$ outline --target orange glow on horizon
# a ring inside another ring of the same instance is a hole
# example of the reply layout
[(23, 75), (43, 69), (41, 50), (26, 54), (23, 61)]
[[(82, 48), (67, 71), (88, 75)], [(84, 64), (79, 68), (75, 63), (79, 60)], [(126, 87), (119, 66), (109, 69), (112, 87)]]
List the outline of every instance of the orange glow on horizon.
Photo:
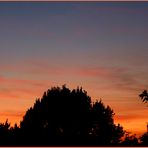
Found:
[[(136, 96), (140, 91), (137, 87), (140, 83), (136, 83), (136, 87), (130, 84), (128, 87), (128, 83), (130, 82), (134, 84), (135, 80), (131, 77), (132, 78), (127, 78), (126, 69), (114, 68), (115, 69), (103, 67), (91, 68), (83, 68), (76, 68), (68, 70), (64, 68), (64, 72), (58, 72), (62, 70), (57, 68), (53, 68), (56, 73), (54, 78), (53, 73), (55, 73), (51, 70), (45, 70), (39, 73), (44, 75), (37, 79), (28, 79), (5, 77), (0, 76), (0, 81), (3, 86), (0, 90), (0, 97), (3, 104), (0, 109), (0, 122), (5, 122), (7, 118), (13, 126), (16, 122), (18, 126), (23, 116), (27, 110), (33, 105), (36, 98), (41, 98), (44, 92), (45, 91), (52, 86), (61, 86), (67, 82), (69, 88), (72, 89), (78, 86), (83, 86), (83, 89), (87, 91), (93, 102), (101, 98), (104, 104), (110, 106), (114, 110), (115, 114), (115, 123), (119, 123), (123, 126), (125, 130), (131, 131), (133, 133), (140, 134), (146, 131), (146, 123), (147, 117), (143, 116), (143, 112), (148, 113), (147, 108), (138, 100), (138, 96)], [(52, 71), (50, 79), (47, 77), (43, 77), (47, 75), (46, 73)], [(40, 69), (36, 68), (38, 69), (29, 70), (29, 72), (36, 73)], [(119, 84), (113, 83), (121, 81)], [(38, 65), (41, 67), (42, 63)], [(15, 110), (17, 105), (17, 111)], [(13, 104), (15, 100), (15, 105)]]
[[(125, 103), (121, 101), (120, 100), (116, 102), (108, 101), (104, 98), (102, 99), (103, 103), (107, 106), (108, 105), (113, 109), (115, 113), (114, 120), (117, 125), (119, 123), (122, 127), (123, 125), (124, 130), (131, 132), (134, 134), (140, 135), (141, 134), (145, 132), (146, 132), (146, 124), (147, 118), (146, 114), (141, 115), (142, 113), (147, 112), (147, 108), (146, 107), (144, 108), (143, 106), (145, 105), (141, 104), (138, 104), (138, 106), (134, 108), (134, 110), (131, 109), (130, 103), (125, 107), (123, 104)], [(43, 90), (39, 88), (37, 94), (36, 91), (33, 91), (27, 95), (27, 94), (21, 92), (18, 98), (16, 99), (15, 96), (12, 98), (12, 96), (6, 96), (4, 93), (0, 95), (0, 98), (4, 98), (8, 99), (11, 98), (16, 100), (19, 102), (19, 97), (24, 98), (24, 99), (26, 102), (22, 104), (18, 104), (17, 106), (18, 106), (17, 112), (15, 109), (16, 107), (12, 105), (10, 101), (9, 104), (12, 108), (13, 110), (8, 111), (9, 107), (7, 103), (6, 103), (5, 107), (3, 108), (1, 108), (0, 113), (0, 122), (5, 122), (7, 118), (8, 120), (12, 126), (16, 123), (19, 125), (20, 121), (22, 120), (25, 113), (33, 104), (36, 98), (41, 98), (43, 93)], [(98, 95), (96, 94), (92, 96), (92, 101), (100, 98), (94, 97)], [(140, 110), (140, 105), (142, 106), (143, 110)], [(4, 111), (3, 112), (4, 108), (7, 108), (7, 111)], [(15, 93), (18, 94), (20, 93), (16, 91)], [(72, 86), (69, 88), (73, 88)], [(87, 95), (91, 96), (90, 94)], [(139, 103), (138, 100), (137, 102)]]

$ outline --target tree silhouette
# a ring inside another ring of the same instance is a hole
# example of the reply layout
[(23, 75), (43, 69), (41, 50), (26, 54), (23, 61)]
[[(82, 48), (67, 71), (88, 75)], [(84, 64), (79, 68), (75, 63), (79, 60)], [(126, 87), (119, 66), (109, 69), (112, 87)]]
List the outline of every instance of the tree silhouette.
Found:
[(114, 145), (119, 143), (120, 141), (120, 136), (121, 138), (124, 134), (123, 128), (118, 124), (117, 127), (114, 123), (113, 119), (114, 113), (112, 109), (108, 106), (106, 108), (102, 102), (103, 101), (98, 101), (94, 103), (92, 107), (92, 115), (91, 113), (92, 121), (92, 125), (90, 126), (94, 127), (92, 129), (93, 134), (92, 134), (94, 139), (96, 140), (95, 142), (100, 145)]
[(132, 135), (127, 132), (126, 133), (124, 139), (121, 144), (123, 146), (139, 146), (140, 145), (138, 141), (138, 139), (135, 134), (134, 136), (132, 133)]
[(144, 133), (140, 138), (140, 139), (142, 146), (148, 146), (148, 133)]
[[(143, 144), (141, 145), (148, 146), (148, 130), (147, 132), (143, 134), (140, 138), (141, 143)], [(144, 103), (147, 103), (148, 101), (148, 94), (147, 90), (144, 90), (139, 96)], [(147, 123), (147, 127), (148, 129), (148, 125)]]
[(139, 96), (143, 102), (147, 103), (148, 101), (148, 94), (147, 90), (144, 90)]
[(123, 128), (119, 124), (115, 126), (113, 119), (114, 114), (112, 109), (109, 106), (105, 107), (102, 101), (92, 103), (90, 97), (88, 96), (86, 91), (81, 88), (73, 89), (72, 91), (64, 85), (62, 88), (58, 87), (53, 87), (43, 94), (43, 97), (40, 99), (37, 98), (32, 108), (28, 109), (23, 119), (20, 123), (20, 135), (19, 137), (22, 145), (30, 145), (37, 146), (35, 145), (60, 146), (58, 145), (67, 146), (86, 146), (91, 145), (89, 146), (98, 145), (117, 145), (120, 141), (120, 139), (124, 134)]
[(10, 131), (9, 133), (10, 127), (10, 122), (9, 124), (7, 119), (5, 123), (0, 123), (0, 145), (9, 145), (10, 137)]

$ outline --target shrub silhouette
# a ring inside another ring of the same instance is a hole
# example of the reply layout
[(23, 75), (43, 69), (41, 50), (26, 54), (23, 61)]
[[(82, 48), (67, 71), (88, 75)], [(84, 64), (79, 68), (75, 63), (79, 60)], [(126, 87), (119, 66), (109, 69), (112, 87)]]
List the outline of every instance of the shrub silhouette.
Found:
[(62, 88), (58, 87), (53, 87), (43, 94), (43, 96), (41, 99), (37, 99), (32, 108), (28, 109), (23, 119), (20, 123), (19, 141), (21, 145), (27, 145), (39, 146), (37, 145), (46, 146), (98, 146), (103, 145), (101, 146), (115, 145), (119, 144), (121, 138), (124, 134), (123, 128), (119, 124), (115, 126), (113, 119), (114, 114), (112, 109), (109, 106), (105, 107), (102, 101), (97, 101), (93, 103), (91, 102), (91, 98), (88, 96), (86, 91), (79, 88), (71, 90), (64, 85), (63, 84)]
[(131, 134), (127, 132), (126, 134), (125, 132), (125, 136), (124, 139), (121, 144), (123, 146), (140, 146), (140, 142), (139, 144), (138, 139), (135, 134), (132, 134), (131, 136)]

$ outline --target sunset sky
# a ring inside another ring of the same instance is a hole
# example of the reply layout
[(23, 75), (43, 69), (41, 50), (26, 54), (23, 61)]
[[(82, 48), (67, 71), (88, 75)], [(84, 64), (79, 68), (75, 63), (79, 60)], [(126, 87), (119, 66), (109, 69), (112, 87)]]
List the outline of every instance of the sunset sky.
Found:
[(42, 96), (43, 92), (52, 86), (61, 86), (65, 84), (72, 89), (78, 86), (82, 86), (88, 93), (94, 101), (101, 98), (105, 105), (109, 105), (115, 112), (115, 123), (119, 123), (123, 126), (125, 130), (130, 131), (137, 134), (146, 132), (146, 122), (148, 122), (148, 105), (143, 103), (138, 96), (144, 89), (148, 89), (148, 2), (0, 2), (0, 122), (4, 122), (8, 118), (12, 125), (19, 122), (22, 118), (26, 110), (33, 105), (34, 101)]

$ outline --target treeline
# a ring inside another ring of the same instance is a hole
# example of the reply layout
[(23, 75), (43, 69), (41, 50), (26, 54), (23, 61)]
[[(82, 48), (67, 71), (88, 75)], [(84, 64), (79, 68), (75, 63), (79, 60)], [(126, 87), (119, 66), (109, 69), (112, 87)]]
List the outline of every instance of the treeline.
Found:
[(62, 88), (58, 87), (53, 87), (43, 94), (42, 99), (36, 99), (34, 105), (27, 110), (19, 126), (15, 125), (14, 127), (11, 127), (8, 121), (0, 124), (0, 146), (141, 146), (148, 146), (148, 134), (146, 133), (138, 139), (135, 135), (129, 135), (123, 128), (120, 124), (115, 124), (113, 119), (114, 115), (113, 110), (109, 106), (105, 106), (101, 100), (99, 101), (92, 102), (91, 98), (88, 96), (86, 91), (81, 88), (71, 90), (64, 85), (63, 84)]

